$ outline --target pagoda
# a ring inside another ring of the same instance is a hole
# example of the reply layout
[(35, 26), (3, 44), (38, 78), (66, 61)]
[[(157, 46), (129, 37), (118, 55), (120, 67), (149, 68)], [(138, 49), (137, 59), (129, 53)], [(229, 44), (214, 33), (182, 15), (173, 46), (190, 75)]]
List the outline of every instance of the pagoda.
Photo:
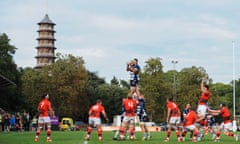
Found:
[(39, 27), (38, 34), (38, 39), (37, 37), (38, 44), (36, 48), (37, 50), (37, 56), (35, 56), (37, 63), (35, 67), (37, 69), (39, 69), (43, 67), (44, 66), (51, 65), (55, 60), (56, 59), (55, 54), (55, 48), (56, 50), (55, 43), (56, 39), (54, 37), (55, 31), (54, 29), (55, 23), (52, 22), (49, 17), (47, 13), (41, 22), (38, 23)]

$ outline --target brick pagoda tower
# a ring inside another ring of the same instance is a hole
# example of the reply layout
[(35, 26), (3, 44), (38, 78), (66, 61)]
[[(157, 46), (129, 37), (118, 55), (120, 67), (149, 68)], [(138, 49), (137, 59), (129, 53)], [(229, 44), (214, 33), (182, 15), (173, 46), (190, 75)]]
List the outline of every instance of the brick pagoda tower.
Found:
[(35, 57), (37, 61), (35, 68), (38, 69), (42, 68), (44, 66), (49, 65), (53, 63), (54, 63), (55, 59), (56, 59), (55, 54), (55, 48), (56, 50), (55, 43), (56, 39), (54, 37), (55, 30), (54, 29), (55, 23), (53, 23), (49, 18), (47, 13), (44, 18), (41, 22), (38, 23), (39, 27), (38, 34), (37, 42), (38, 40), (38, 46), (36, 47), (37, 51), (37, 56)]

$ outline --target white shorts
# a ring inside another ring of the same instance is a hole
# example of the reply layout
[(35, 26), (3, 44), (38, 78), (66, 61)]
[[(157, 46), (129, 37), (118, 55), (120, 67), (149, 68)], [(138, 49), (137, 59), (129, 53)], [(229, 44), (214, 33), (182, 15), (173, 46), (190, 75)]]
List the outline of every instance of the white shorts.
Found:
[(97, 125), (101, 125), (101, 119), (99, 118), (89, 118), (89, 125), (93, 125), (95, 127)]
[(135, 116), (124, 116), (123, 121), (124, 122), (131, 122), (129, 121), (135, 122)]
[(193, 123), (192, 125), (186, 126), (183, 127), (188, 130), (193, 131), (196, 127)]
[(50, 123), (51, 121), (50, 122), (50, 117), (48, 116), (44, 116), (46, 117), (40, 117), (38, 118), (38, 122), (39, 124)]
[(198, 105), (197, 112), (198, 115), (206, 115), (207, 113), (207, 106), (205, 105)]
[(180, 124), (181, 120), (181, 118), (179, 117), (170, 117), (169, 123), (172, 124)]
[(220, 129), (231, 131), (233, 131), (233, 126), (232, 122), (230, 122), (225, 124), (222, 122), (220, 126), (222, 128)]

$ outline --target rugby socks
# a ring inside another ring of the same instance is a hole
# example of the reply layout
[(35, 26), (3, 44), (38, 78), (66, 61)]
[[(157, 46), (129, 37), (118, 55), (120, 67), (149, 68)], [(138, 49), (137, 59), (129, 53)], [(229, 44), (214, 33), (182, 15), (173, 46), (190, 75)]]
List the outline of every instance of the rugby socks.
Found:
[(185, 137), (187, 132), (188, 131), (183, 131), (182, 133), (182, 137)]
[(145, 139), (147, 135), (146, 132), (143, 132), (143, 136)]
[(168, 130), (167, 133), (167, 138), (169, 138), (171, 134), (171, 130)]
[(176, 132), (175, 132), (177, 137), (181, 136), (180, 135), (179, 131), (177, 129)]
[(37, 140), (40, 134), (40, 130), (37, 130), (36, 135), (35, 139), (36, 138)]
[(130, 128), (130, 138), (133, 139), (134, 138), (134, 134), (135, 134), (134, 128)]
[(125, 135), (124, 137), (125, 133), (125, 128), (124, 127), (120, 127), (120, 131), (119, 129), (120, 134), (120, 138), (123, 139), (124, 139)]
[(233, 137), (234, 135), (234, 134), (230, 132), (226, 132), (225, 135), (228, 136)]
[(114, 138), (117, 138), (119, 134), (119, 130), (117, 130), (114, 135)]
[(87, 129), (87, 134), (90, 135), (91, 135), (92, 129), (93, 128), (89, 127)]
[(51, 130), (49, 128), (47, 131), (47, 138), (49, 141), (51, 134)]
[(193, 133), (194, 137), (197, 137), (198, 135), (198, 131), (196, 129)]
[(99, 141), (100, 141), (104, 140), (102, 138), (102, 129), (98, 129), (97, 133), (98, 131), (98, 137)]
[(216, 139), (220, 139), (220, 131), (217, 131), (216, 134)]
[(102, 137), (102, 129), (98, 129), (97, 133), (98, 131), (98, 137)]
[(89, 127), (87, 129), (87, 135), (85, 139), (88, 140), (90, 140), (90, 136), (92, 131), (92, 129), (93, 128)]

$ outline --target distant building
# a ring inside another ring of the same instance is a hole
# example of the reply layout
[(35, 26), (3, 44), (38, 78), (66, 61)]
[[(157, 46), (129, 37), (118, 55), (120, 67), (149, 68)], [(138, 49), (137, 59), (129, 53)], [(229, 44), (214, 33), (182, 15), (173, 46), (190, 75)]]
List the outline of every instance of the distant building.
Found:
[(42, 68), (43, 66), (50, 65), (55, 62), (56, 57), (55, 56), (55, 48), (56, 50), (55, 43), (56, 39), (54, 37), (55, 30), (54, 29), (55, 23), (52, 22), (49, 18), (47, 14), (46, 14), (44, 18), (41, 22), (38, 23), (39, 27), (38, 34), (37, 42), (38, 40), (38, 46), (36, 47), (37, 51), (37, 56), (35, 57), (37, 61), (35, 68), (38, 69)]

